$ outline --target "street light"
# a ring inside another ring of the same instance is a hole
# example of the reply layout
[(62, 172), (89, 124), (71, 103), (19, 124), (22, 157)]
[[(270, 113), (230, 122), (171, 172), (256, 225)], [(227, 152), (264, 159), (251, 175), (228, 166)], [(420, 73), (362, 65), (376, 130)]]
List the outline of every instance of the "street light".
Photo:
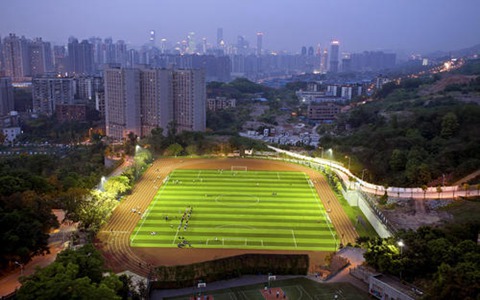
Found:
[(397, 242), (397, 243), (400, 248), (400, 252), (402, 252), (399, 254), (403, 255), (403, 248), (405, 245), (403, 241), (401, 240)]
[(351, 157), (349, 156), (345, 156), (345, 158), (348, 158), (348, 170), (350, 170), (351, 161)]
[(363, 181), (364, 177), (365, 170), (366, 172), (367, 170), (368, 169), (363, 169), (362, 172), (361, 180)]
[(321, 148), (321, 157), (323, 160), (323, 156), (324, 148), (323, 147), (319, 147), (320, 150)]
[(20, 266), (21, 274), (22, 277), (24, 274), (24, 265), (20, 263), (17, 261), (14, 262), (14, 263), (19, 266)]

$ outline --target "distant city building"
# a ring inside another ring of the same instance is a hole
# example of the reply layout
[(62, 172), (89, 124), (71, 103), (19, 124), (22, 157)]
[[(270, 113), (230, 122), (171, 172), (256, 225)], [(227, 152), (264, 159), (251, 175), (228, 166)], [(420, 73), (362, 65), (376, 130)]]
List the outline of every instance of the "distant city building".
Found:
[(217, 28), (217, 47), (221, 48), (222, 47), (223, 47), (224, 40), (223, 37), (223, 28)]
[(235, 108), (236, 106), (236, 99), (228, 99), (225, 97), (218, 97), (214, 98), (211, 98), (207, 99), (207, 106), (208, 110), (213, 111), (223, 110), (226, 109), (231, 108)]
[(262, 54), (263, 35), (263, 33), (262, 32), (258, 32), (257, 35), (257, 47), (256, 52), (257, 56), (261, 56)]
[(60, 123), (70, 121), (86, 121), (86, 116), (87, 108), (85, 104), (57, 104), (55, 110), (55, 114), (56, 118)]
[(312, 103), (308, 106), (307, 115), (308, 119), (312, 121), (329, 122), (335, 120), (336, 115), (340, 113), (341, 109), (340, 105), (330, 102), (322, 102), (320, 103)]
[(52, 50), (51, 46), (49, 42), (44, 42), (41, 38), (37, 38), (30, 43), (29, 51), (30, 59), (30, 64), (31, 70), (29, 75), (34, 76), (42, 75), (46, 73), (50, 73), (54, 71), (53, 57)]
[(22, 37), (17, 37), (15, 34), (11, 34), (3, 39), (3, 51), (5, 67), (5, 75), (12, 78), (12, 82), (18, 82), (27, 81), (31, 78), (28, 78), (30, 74), (29, 46), (27, 38)]
[(54, 62), (55, 72), (59, 74), (64, 74), (67, 72), (68, 68), (68, 62), (67, 51), (65, 47), (63, 46), (54, 46), (53, 49)]
[(19, 117), (18, 112), (14, 111), (11, 111), (8, 115), (1, 117), (0, 118), (0, 127), (5, 138), (4, 144), (16, 142), (15, 141), (17, 137), (17, 136), (21, 134), (22, 132), (21, 128), (19, 126)]
[(13, 90), (12, 81), (10, 77), (0, 77), (0, 117), (8, 115), (10, 112), (14, 110), (14, 105)]
[(339, 70), (339, 41), (335, 40), (334, 39), (331, 43), (330, 60), (329, 71), (332, 73), (337, 73)]
[(88, 42), (90, 41), (84, 40), (79, 43), (76, 38), (70, 38), (68, 45), (68, 71), (73, 74), (78, 75), (91, 75), (95, 73), (94, 60), (94, 51), (93, 45)]
[(395, 67), (396, 61), (396, 54), (392, 53), (385, 53), (381, 51), (366, 51), (362, 53), (352, 53), (350, 57), (351, 59), (351, 69), (354, 71), (376, 71), (380, 70), (389, 69)]
[(33, 111), (38, 114), (51, 115), (55, 112), (57, 104), (73, 104), (74, 102), (75, 85), (73, 77), (60, 77), (42, 76), (33, 78), (32, 85)]
[(199, 70), (136, 69), (109, 68), (105, 70), (104, 82), (105, 86), (105, 113), (107, 136), (117, 139), (124, 139), (130, 131), (139, 136), (148, 135), (153, 128), (161, 127), (166, 129), (169, 123), (175, 121), (178, 131), (205, 131), (206, 88), (205, 71)]

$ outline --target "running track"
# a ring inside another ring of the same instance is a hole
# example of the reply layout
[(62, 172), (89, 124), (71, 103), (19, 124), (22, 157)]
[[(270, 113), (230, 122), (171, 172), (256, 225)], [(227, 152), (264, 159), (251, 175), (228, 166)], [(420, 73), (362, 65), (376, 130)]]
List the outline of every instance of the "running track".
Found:
[[(330, 210), (329, 215), (339, 236), (337, 242), (348, 243), (354, 243), (358, 235), (334, 194), (323, 176), (317, 172), (304, 166), (278, 161), (251, 159), (208, 159), (160, 158), (155, 161), (136, 184), (131, 194), (122, 201), (113, 212), (109, 221), (97, 235), (96, 247), (102, 252), (108, 267), (115, 272), (120, 272), (128, 270), (143, 276), (147, 276), (150, 268), (160, 265), (170, 265), (187, 264), (229, 256), (253, 252), (246, 250), (205, 249), (175, 249), (153, 248), (130, 248), (129, 237), (140, 218), (139, 213), (133, 213), (132, 209), (139, 210), (142, 214), (148, 206), (167, 175), (173, 170), (178, 168), (193, 169), (228, 169), (232, 166), (247, 166), (249, 170), (292, 170), (305, 172), (314, 183), (315, 188), (325, 208)], [(310, 255), (312, 263), (318, 259), (318, 254), (306, 251), (276, 251), (275, 253), (305, 253)], [(254, 253), (272, 253), (272, 251), (260, 251)], [(322, 257), (327, 253), (323, 253)]]

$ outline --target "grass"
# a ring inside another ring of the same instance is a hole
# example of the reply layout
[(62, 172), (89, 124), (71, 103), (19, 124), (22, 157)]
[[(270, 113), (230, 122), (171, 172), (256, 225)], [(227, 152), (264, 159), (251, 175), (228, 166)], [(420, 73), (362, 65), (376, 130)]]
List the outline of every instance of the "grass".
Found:
[[(354, 225), (359, 236), (378, 237), (378, 235), (375, 230), (361, 210), (358, 206), (350, 206), (345, 198), (340, 193), (335, 193), (336, 196), (352, 224), (353, 227)], [(359, 222), (356, 226), (358, 215), (365, 221), (363, 223)]]
[[(132, 247), (180, 247), (238, 249), (333, 251), (337, 248), (334, 229), (328, 220), (323, 206), (307, 175), (301, 172), (201, 170), (175, 170), (169, 175), (130, 237)], [(185, 228), (187, 219), (189, 225)]]
[(480, 219), (480, 198), (473, 199), (461, 199), (455, 201), (451, 204), (440, 209), (453, 215), (455, 222), (463, 222), (476, 221)]
[[(327, 299), (337, 299), (341, 300), (346, 299), (371, 299), (367, 293), (362, 291), (348, 283), (318, 283), (306, 278), (296, 278), (287, 280), (271, 281), (271, 286), (274, 291), (278, 288), (285, 292), (288, 299), (314, 299), (318, 300)], [(229, 300), (233, 299), (244, 300), (264, 300), (263, 291), (265, 284), (256, 284), (213, 291), (209, 291), (207, 295), (212, 295), (215, 300)], [(188, 295), (165, 299), (172, 300), (178, 300), (191, 299), (191, 294)], [(280, 299), (282, 299), (283, 294), (280, 294)], [(271, 299), (276, 298), (271, 296)]]

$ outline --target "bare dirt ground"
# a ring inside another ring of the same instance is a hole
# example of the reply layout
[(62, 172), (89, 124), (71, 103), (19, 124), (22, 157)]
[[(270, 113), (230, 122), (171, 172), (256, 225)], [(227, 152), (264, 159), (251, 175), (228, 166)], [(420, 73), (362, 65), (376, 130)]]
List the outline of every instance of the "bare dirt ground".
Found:
[(315, 272), (318, 267), (323, 264), (327, 252), (297, 251), (238, 250), (216, 249), (140, 248), (130, 247), (129, 237), (140, 217), (136, 213), (132, 213), (133, 207), (138, 211), (144, 212), (155, 195), (164, 178), (174, 169), (229, 169), (233, 166), (247, 166), (248, 170), (256, 170), (301, 171), (306, 173), (311, 178), (323, 204), (330, 211), (329, 215), (334, 227), (341, 238), (336, 242), (343, 243), (354, 242), (358, 235), (326, 181), (320, 174), (306, 167), (279, 161), (252, 159), (232, 159), (228, 158), (208, 159), (162, 158), (156, 160), (137, 183), (133, 191), (114, 211), (107, 225), (98, 233), (96, 247), (102, 251), (108, 266), (114, 271), (118, 272), (129, 270), (145, 277), (152, 267), (160, 265), (179, 265), (188, 264), (247, 253), (308, 254), (310, 258), (310, 271)]
[(446, 212), (436, 210), (435, 205), (447, 204), (447, 201), (438, 202), (441, 200), (418, 200), (412, 201), (408, 199), (397, 199), (395, 209), (384, 209), (382, 211), (390, 222), (394, 224), (396, 228), (403, 229), (410, 229), (415, 230), (421, 226), (441, 224), (452, 219), (452, 216)]

